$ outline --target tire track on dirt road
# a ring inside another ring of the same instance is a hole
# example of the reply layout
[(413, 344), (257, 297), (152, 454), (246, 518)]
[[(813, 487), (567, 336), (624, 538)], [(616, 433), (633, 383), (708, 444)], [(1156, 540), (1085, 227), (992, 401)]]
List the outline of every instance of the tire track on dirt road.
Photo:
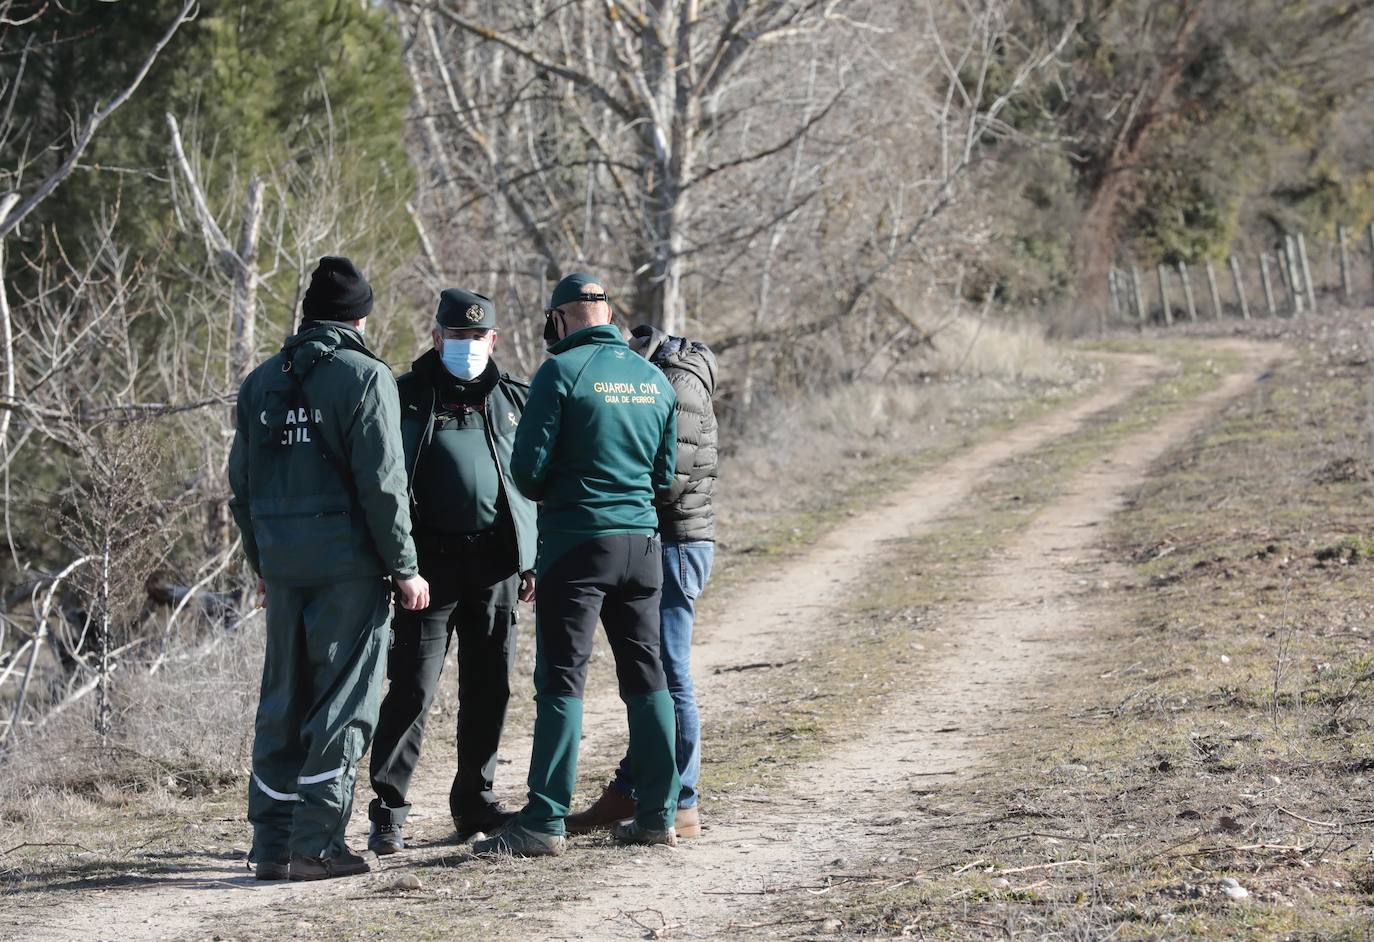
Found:
[[(640, 938), (645, 932), (622, 913), (653, 908), (683, 928), (674, 935), (713, 938), (749, 907), (724, 894), (814, 872), (826, 859), (863, 854), (868, 844), (849, 842), (843, 832), (881, 812), (923, 771), (964, 769), (978, 758), (976, 735), (940, 736), (932, 731), (957, 724), (969, 729), (1003, 714), (995, 705), (1034, 679), (1049, 651), (1034, 649), (1018, 656), (990, 654), (991, 642), (1045, 626), (1046, 614), (1024, 617), (1026, 600), (1041, 592), (1047, 610), (1058, 604), (1061, 587), (1046, 573), (1044, 585), (991, 585), (981, 613), (971, 612), (958, 648), (929, 664), (930, 684), (916, 701), (896, 693), (891, 707), (865, 735), (830, 757), (791, 776), (796, 796), (835, 796), (777, 802), (816, 820), (812, 826), (785, 815), (771, 818), (766, 804), (752, 821), (713, 820), (703, 840), (612, 859), (576, 874), (577, 885), (560, 887), (573, 901), (550, 904), (515, 927), (503, 923), (500, 934), (534, 938)], [(799, 656), (825, 638), (830, 616), (888, 550), (887, 542), (931, 531), (1001, 465), (1080, 430), (1092, 417), (1120, 405), (1168, 375), (1171, 366), (1155, 356), (1112, 354), (1114, 369), (1103, 389), (953, 456), (817, 541), (811, 551), (712, 603), (713, 618), (700, 623), (695, 656), (699, 698), (717, 715), (739, 703), (749, 679), (737, 673), (716, 674), (716, 668)], [(399, 870), (453, 857), (453, 847), (420, 846), (366, 878), (311, 884), (256, 884), (222, 856), (187, 854), (177, 871), (145, 874), (136, 887), (79, 887), (36, 893), (23, 902), (30, 915), (26, 937), (37, 941), (102, 938), (126, 940), (229, 936), (245, 921), (261, 924), (265, 911), (292, 920), (313, 910), (323, 913), (393, 882)], [(1252, 379), (1255, 364), (1273, 352), (1248, 345), (1240, 349), (1247, 366), (1193, 405), (1123, 445), (1110, 472), (1094, 492), (1083, 491), (1081, 515), (1103, 520), (1117, 505), (1107, 498), (1141, 477), (1149, 462)], [(589, 691), (583, 755), (608, 759), (623, 749), (623, 709), (612, 689)], [(446, 770), (431, 762), (416, 781), (416, 806), (446, 808)], [(529, 744), (513, 729), (506, 746), (513, 761), (500, 774), (507, 788), (523, 780)], [(1038, 571), (1035, 553), (1092, 540), (1090, 529), (1081, 528), (1049, 546), (1024, 547), (1026, 577)], [(365, 840), (364, 802), (356, 806), (349, 840)], [(759, 840), (760, 827), (778, 830), (779, 840)], [(923, 711), (930, 722), (905, 721)], [(575, 842), (566, 861), (580, 853)]]

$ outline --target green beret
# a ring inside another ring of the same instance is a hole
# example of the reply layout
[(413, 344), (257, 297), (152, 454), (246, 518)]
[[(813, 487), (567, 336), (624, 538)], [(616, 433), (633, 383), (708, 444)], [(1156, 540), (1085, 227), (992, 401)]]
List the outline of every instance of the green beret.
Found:
[[(558, 308), (565, 304), (585, 300), (604, 300), (604, 286), (600, 279), (586, 272), (574, 272), (563, 277), (554, 288), (550, 301), (549, 308)], [(589, 285), (597, 285), (603, 289), (600, 297), (588, 297), (585, 288)]]
[(435, 317), (440, 326), (451, 329), (495, 329), (497, 325), (495, 307), (491, 299), (478, 293), (459, 288), (448, 288), (441, 291)]

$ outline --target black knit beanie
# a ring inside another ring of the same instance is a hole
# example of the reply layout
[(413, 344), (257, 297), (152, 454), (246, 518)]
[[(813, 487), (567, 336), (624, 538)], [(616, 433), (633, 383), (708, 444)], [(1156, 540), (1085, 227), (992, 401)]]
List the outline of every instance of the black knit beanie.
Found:
[(373, 291), (366, 279), (350, 260), (343, 257), (326, 256), (321, 258), (318, 266), (313, 273), (302, 303), (302, 315), (305, 320), (347, 321), (365, 318), (373, 308)]

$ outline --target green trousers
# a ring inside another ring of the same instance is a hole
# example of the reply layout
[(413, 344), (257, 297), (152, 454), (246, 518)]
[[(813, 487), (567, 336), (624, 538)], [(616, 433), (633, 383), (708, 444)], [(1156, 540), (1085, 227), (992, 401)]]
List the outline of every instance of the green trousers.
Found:
[(252, 862), (285, 862), (292, 853), (318, 858), (338, 856), (345, 849), (344, 833), (351, 809), (358, 760), (368, 748), (376, 725), (390, 634), (390, 587), (388, 582), (376, 577), (301, 588), (267, 582), (266, 648), (248, 794), (248, 815), (254, 830)]

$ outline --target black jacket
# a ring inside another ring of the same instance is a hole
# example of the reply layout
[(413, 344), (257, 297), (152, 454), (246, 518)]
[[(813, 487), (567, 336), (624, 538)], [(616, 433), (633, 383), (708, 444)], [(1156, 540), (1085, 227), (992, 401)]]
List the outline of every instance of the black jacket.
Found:
[[(528, 397), (529, 385), (501, 372), (487, 399), (486, 422), (487, 440), (500, 475), (502, 494), (514, 525), (520, 572), (534, 570), (537, 541), (535, 505), (512, 486), (510, 465), (514, 436)], [(405, 469), (408, 480), (412, 482), (421, 453), (431, 443), (437, 399), (433, 380), (443, 368), (439, 355), (431, 349), (412, 364), (412, 370), (399, 378), (400, 420)], [(423, 508), (411, 508), (417, 521), (423, 520)]]
[(711, 400), (716, 386), (717, 365), (714, 355), (705, 344), (666, 334), (646, 324), (633, 330), (633, 347), (664, 373), (676, 393), (677, 452), (675, 476), (672, 487), (658, 499), (659, 528), (665, 542), (715, 541), (713, 498), (718, 471), (718, 428)]

